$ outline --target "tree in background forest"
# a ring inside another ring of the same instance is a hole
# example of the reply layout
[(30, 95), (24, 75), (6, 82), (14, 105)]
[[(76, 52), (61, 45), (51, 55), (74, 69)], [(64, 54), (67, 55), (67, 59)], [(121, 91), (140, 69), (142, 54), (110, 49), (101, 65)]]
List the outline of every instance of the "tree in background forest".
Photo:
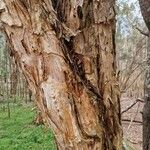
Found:
[[(138, 30), (139, 28), (143, 30), (147, 29), (140, 13), (140, 9), (138, 3), (138, 1), (134, 1), (118, 0), (117, 7), (117, 19), (116, 40), (117, 62), (119, 73), (120, 81), (120, 87), (122, 95), (122, 98), (130, 98), (132, 99), (143, 98), (144, 94), (144, 89), (143, 91), (144, 85), (144, 79), (146, 67), (146, 46), (147, 38)], [(136, 15), (139, 14), (138, 16)]]
[(30, 96), (28, 90), (27, 85), (23, 76), (19, 69), (17, 68), (15, 63), (14, 58), (11, 58), (11, 53), (9, 49), (8, 49), (6, 45), (6, 41), (3, 33), (0, 32), (0, 84), (2, 85), (0, 88), (0, 104), (5, 104), (9, 102), (23, 102), (23, 101), (27, 103), (27, 102), (32, 100), (30, 100)]
[(37, 104), (42, 113), (43, 117), (53, 130), (55, 137), (58, 149), (62, 150), (69, 149), (74, 149), (92, 150), (96, 149), (101, 150), (118, 150), (122, 149), (122, 136), (120, 112), (120, 94), (118, 82), (118, 78), (116, 73), (115, 30), (115, 0), (100, 1), (78, 0), (61, 0), (57, 1), (51, 0), (30, 0), (26, 1), (20, 0), (0, 0), (0, 18), (2, 25), (2, 27), (6, 34), (11, 47), (12, 52), (16, 60), (24, 74), (32, 91), (36, 98)]
[[(150, 37), (148, 32), (148, 39), (147, 56), (147, 71), (145, 79), (145, 104), (143, 110), (143, 150), (150, 150)], [(141, 9), (142, 14), (145, 22), (150, 33), (150, 0), (139, 0), (139, 2)]]

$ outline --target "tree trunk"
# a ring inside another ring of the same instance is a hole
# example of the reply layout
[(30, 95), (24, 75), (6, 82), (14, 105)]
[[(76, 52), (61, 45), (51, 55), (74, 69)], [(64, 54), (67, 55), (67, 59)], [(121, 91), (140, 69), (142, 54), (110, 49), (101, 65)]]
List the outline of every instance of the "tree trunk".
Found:
[(11, 85), (10, 86), (10, 95), (12, 96), (16, 96), (17, 92), (18, 76), (18, 70), (16, 66), (14, 61), (12, 60), (11, 64), (12, 62), (12, 72), (10, 76)]
[(143, 150), (150, 150), (150, 38), (149, 36), (148, 43), (148, 47), (147, 54), (148, 58), (147, 63), (147, 70), (146, 75), (144, 88), (145, 102), (143, 110)]
[(51, 0), (30, 0), (26, 1), (20, 0), (1, 0), (1, 20), (16, 60), (20, 66), (27, 80), (30, 87), (36, 98), (38, 106), (42, 113), (43, 117), (51, 127), (55, 136), (58, 149), (63, 150), (122, 150), (122, 134), (120, 118), (120, 104), (119, 106), (120, 94), (116, 73), (115, 50), (115, 14), (114, 10), (115, 0), (100, 1), (96, 0), (61, 0), (57, 1)]
[(149, 31), (150, 31), (150, 0), (139, 0), (140, 8), (141, 8), (141, 12), (143, 16), (143, 18)]
[[(145, 102), (143, 110), (143, 150), (150, 150), (150, 35), (148, 38), (147, 56), (147, 71), (145, 76), (145, 80), (144, 91)], [(150, 31), (150, 0), (139, 0), (139, 2), (141, 9), (142, 14), (145, 22), (149, 31)]]

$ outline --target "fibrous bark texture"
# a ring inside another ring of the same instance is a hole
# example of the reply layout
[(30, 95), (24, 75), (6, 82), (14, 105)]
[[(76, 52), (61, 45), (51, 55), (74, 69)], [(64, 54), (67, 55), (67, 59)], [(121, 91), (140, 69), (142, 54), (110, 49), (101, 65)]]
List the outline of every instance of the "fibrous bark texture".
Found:
[(139, 0), (139, 2), (142, 14), (147, 27), (149, 30), (150, 32), (150, 0)]
[[(144, 84), (145, 89), (144, 90), (145, 102), (143, 110), (143, 150), (150, 150), (150, 35), (149, 35), (148, 39), (147, 56), (147, 70), (145, 78), (145, 86)], [(141, 9), (142, 14), (145, 22), (149, 31), (150, 34), (150, 1), (150, 0), (139, 0), (139, 2)]]
[(147, 70), (145, 80), (145, 86), (144, 84), (145, 89), (144, 90), (145, 102), (143, 110), (143, 150), (150, 150), (150, 38), (149, 36), (148, 43), (148, 50), (147, 57), (148, 55), (147, 66)]
[(114, 10), (115, 0), (57, 0), (0, 0), (0, 8), (1, 12), (0, 19), (7, 36), (16, 60), (25, 75), (29, 85), (36, 97), (37, 104), (42, 113), (43, 117), (51, 127), (55, 136), (58, 149), (63, 150), (122, 150), (122, 133), (120, 119), (120, 110), (119, 101), (120, 97), (119, 86), (117, 81), (115, 55), (115, 12)]

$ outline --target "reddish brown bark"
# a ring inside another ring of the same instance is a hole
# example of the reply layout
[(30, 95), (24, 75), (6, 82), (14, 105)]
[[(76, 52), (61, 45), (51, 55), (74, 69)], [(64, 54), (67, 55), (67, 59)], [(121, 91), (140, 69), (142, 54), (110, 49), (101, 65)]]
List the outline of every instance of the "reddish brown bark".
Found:
[(120, 150), (122, 147), (122, 133), (120, 119), (120, 108), (119, 104), (120, 94), (116, 73), (115, 50), (115, 45), (114, 41), (115, 33), (115, 14), (114, 9), (115, 1), (113, 0), (104, 1), (74, 0), (62, 0), (56, 1), (42, 0), (31, 0), (27, 1), (17, 0), (2, 0), (3, 4), (1, 10), (1, 20), (3, 23), (4, 29), (8, 38), (16, 59), (20, 66), (36, 98), (38, 106), (41, 111), (44, 118), (53, 130), (56, 138), (58, 149), (63, 150), (77, 150), (81, 149), (86, 150)]

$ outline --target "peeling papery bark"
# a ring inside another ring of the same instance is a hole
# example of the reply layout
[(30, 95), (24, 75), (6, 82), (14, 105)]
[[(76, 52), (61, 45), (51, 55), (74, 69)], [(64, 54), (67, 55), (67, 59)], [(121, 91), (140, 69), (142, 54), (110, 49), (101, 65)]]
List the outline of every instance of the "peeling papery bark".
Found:
[(115, 50), (115, 45), (114, 41), (115, 33), (115, 12), (114, 10), (115, 0), (100, 1), (96, 0), (91, 1), (87, 0), (61, 0), (57, 1), (51, 0), (30, 0), (26, 1), (20, 0), (1, 0), (0, 3), (1, 15), (0, 19), (3, 25), (3, 28), (8, 38), (14, 56), (25, 76), (32, 91), (36, 97), (37, 104), (42, 113), (43, 117), (51, 127), (55, 136), (58, 149), (63, 150), (122, 150), (122, 133), (120, 119), (120, 107), (119, 103), (120, 95), (118, 81), (116, 73)]

